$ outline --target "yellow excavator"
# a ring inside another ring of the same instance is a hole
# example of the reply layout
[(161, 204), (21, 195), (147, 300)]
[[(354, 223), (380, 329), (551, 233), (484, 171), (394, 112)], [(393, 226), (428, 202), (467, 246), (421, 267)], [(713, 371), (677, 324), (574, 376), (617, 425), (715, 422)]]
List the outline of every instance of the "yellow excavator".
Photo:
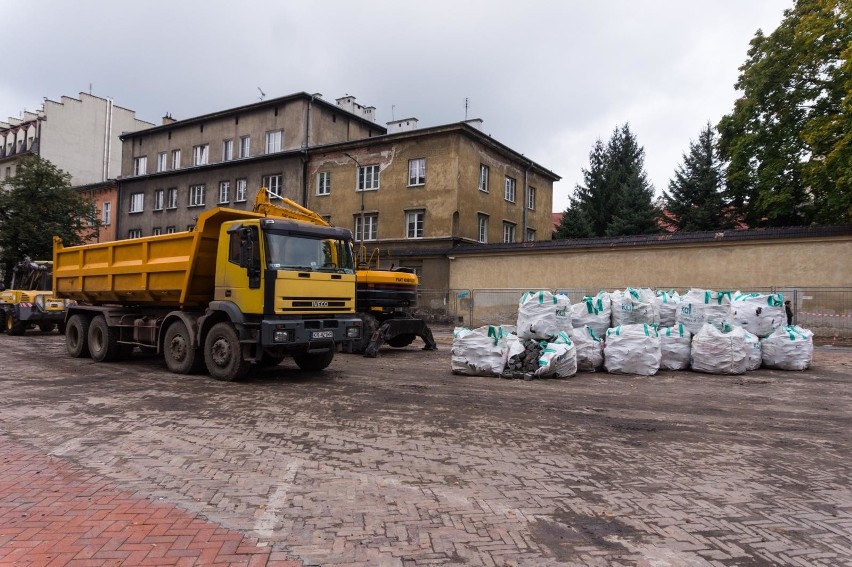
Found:
[(27, 329), (36, 326), (43, 332), (49, 332), (59, 327), (60, 334), (64, 334), (64, 323), (66, 311), (69, 301), (55, 297), (52, 291), (52, 261), (34, 261), (25, 256), (24, 260), (14, 266), (10, 289), (0, 289), (0, 312), (3, 316), (3, 328), (9, 335), (18, 336), (25, 334)]
[[(413, 312), (417, 304), (417, 291), (419, 280), (413, 269), (401, 267), (381, 268), (378, 249), (368, 256), (363, 244), (356, 253), (356, 311), (363, 323), (361, 339), (353, 343), (347, 352), (362, 353), (368, 357), (376, 357), (383, 343), (396, 348), (408, 346), (419, 336), (425, 344), (423, 350), (436, 350), (437, 346), (431, 331), (425, 321), (414, 317)], [(316, 213), (287, 198), (277, 198), (275, 203), (271, 202), (269, 190), (261, 186), (252, 211), (271, 216), (282, 217), (323, 226), (331, 226), (328, 222)]]

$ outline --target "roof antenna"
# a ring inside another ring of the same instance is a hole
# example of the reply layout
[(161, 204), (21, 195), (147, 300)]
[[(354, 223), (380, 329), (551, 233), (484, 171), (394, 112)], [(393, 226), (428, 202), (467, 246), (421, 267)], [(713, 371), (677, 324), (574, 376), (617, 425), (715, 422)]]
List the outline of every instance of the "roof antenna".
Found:
[(392, 105), (392, 121), (395, 121), (395, 105)]
[(260, 87), (257, 87), (258, 90), (260, 94), (260, 100), (262, 101), (266, 95), (266, 93), (264, 93)]
[(468, 119), (469, 97), (465, 97), (465, 121), (469, 120)]

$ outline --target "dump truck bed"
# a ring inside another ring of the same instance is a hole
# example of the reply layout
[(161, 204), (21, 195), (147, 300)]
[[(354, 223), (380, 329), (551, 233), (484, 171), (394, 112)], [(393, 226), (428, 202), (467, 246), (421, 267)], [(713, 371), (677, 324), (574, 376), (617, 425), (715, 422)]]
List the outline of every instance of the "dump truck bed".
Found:
[(58, 238), (54, 238), (54, 291), (57, 296), (91, 304), (156, 305), (190, 308), (203, 306), (213, 300), (218, 239), (222, 222), (263, 218), (262, 214), (226, 208), (216, 208), (200, 214), (194, 231), (70, 247), (64, 247)]

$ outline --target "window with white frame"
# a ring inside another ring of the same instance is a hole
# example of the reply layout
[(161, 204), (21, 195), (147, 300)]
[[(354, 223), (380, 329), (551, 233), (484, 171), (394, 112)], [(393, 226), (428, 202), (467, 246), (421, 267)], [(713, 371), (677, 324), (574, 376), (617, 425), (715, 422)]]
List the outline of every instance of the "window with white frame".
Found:
[(139, 238), (143, 235), (141, 229), (135, 228), (137, 229), (132, 229), (128, 230), (128, 238), (131, 239)]
[(167, 170), (168, 157), (167, 152), (159, 152), (157, 159), (157, 172), (163, 172)]
[(230, 181), (221, 181), (219, 185), (219, 204), (229, 203), (230, 199)]
[(535, 210), (536, 204), (536, 187), (528, 187), (527, 200), (527, 208), (531, 210)]
[(129, 213), (138, 213), (144, 211), (144, 193), (139, 192), (137, 193), (132, 193), (130, 196), (130, 206)]
[(172, 169), (177, 170), (181, 168), (181, 149), (176, 149), (172, 151)]
[(193, 164), (196, 166), (207, 165), (209, 158), (209, 144), (194, 146), (193, 151)]
[(267, 154), (279, 152), (282, 150), (283, 135), (283, 131), (279, 130), (278, 131), (266, 132), (266, 152)]
[(331, 191), (331, 173), (326, 171), (324, 172), (317, 172), (317, 187), (316, 189), (317, 195), (329, 195)]
[(134, 158), (134, 175), (145, 175), (147, 171), (147, 156), (142, 156)]
[(178, 188), (169, 188), (167, 192), (167, 198), (166, 209), (176, 209), (178, 200)]
[(528, 228), (526, 229), (526, 233), (525, 240), (528, 242), (534, 242), (536, 239), (536, 231), (535, 229)]
[(107, 226), (111, 224), (111, 201), (105, 201), (102, 206), (102, 225)]
[(503, 243), (511, 243), (515, 242), (515, 231), (516, 227), (515, 223), (507, 222), (503, 221)]
[(513, 177), (506, 176), (505, 180), (504, 199), (507, 201), (514, 203), (516, 200), (516, 181)]
[(198, 185), (191, 185), (189, 188), (189, 196), (190, 194), (189, 203), (189, 207), (203, 206), (205, 203), (205, 185), (202, 184)]
[(162, 233), (162, 228), (160, 227), (154, 227), (152, 231), (152, 235), (154, 236), (161, 235)]
[(282, 175), (280, 174), (273, 175), (265, 176), (262, 179), (262, 185), (268, 189), (270, 193), (270, 198), (282, 198)]
[(485, 192), (489, 192), (489, 167), (481, 163), (480, 167), (479, 190)]
[(373, 240), (377, 240), (377, 229), (378, 213), (368, 213), (370, 214), (358, 215), (355, 218), (355, 240), (360, 241), (358, 242)]
[(488, 239), (488, 226), (489, 216), (485, 214), (478, 214), (478, 241), (481, 243), (487, 243)]
[(247, 183), (247, 179), (237, 179), (235, 189), (235, 202), (246, 202)]
[(165, 191), (162, 189), (157, 189), (154, 193), (154, 200), (155, 198), (153, 209), (155, 211), (161, 211), (164, 207), (164, 201)]
[(190, 224), (186, 226), (186, 231), (189, 232), (193, 231), (195, 229), (195, 225), (194, 224)]
[(410, 211), (406, 212), (406, 237), (410, 239), (416, 239), (423, 238), (424, 230), (424, 225), (425, 211), (421, 210), (416, 211)]
[(409, 177), (408, 186), (416, 186), (425, 184), (426, 180), (426, 163), (425, 158), (415, 159), (409, 160)]
[(223, 155), (222, 157), (223, 161), (229, 161), (233, 159), (233, 139), (227, 139), (223, 141)]
[(251, 140), (250, 136), (244, 136), (240, 138), (240, 153), (239, 158), (246, 158), (250, 157), (250, 150)]
[(379, 187), (379, 165), (368, 165), (358, 169), (358, 183), (357, 190), (361, 191), (370, 190), (377, 190)]
[(166, 229), (166, 234), (172, 234), (176, 233), (176, 227), (174, 226), (167, 226)]

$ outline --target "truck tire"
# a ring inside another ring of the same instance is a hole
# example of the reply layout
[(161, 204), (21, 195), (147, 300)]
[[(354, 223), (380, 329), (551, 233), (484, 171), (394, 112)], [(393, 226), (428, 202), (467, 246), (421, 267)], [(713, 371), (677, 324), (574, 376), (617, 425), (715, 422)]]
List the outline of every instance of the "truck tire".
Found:
[(69, 355), (75, 358), (81, 358), (89, 355), (88, 340), (89, 321), (84, 315), (76, 314), (70, 317), (67, 322), (65, 335), (66, 341), (66, 349)]
[(117, 337), (114, 329), (110, 328), (104, 316), (98, 315), (91, 320), (88, 332), (88, 344), (91, 357), (95, 362), (111, 362), (120, 358), (121, 352), (121, 347), (118, 343)]
[(192, 347), (190, 334), (185, 324), (180, 320), (176, 320), (167, 328), (164, 340), (163, 350), (166, 363), (170, 371), (179, 374), (189, 374), (196, 373), (201, 370), (202, 358), (198, 350)]
[(250, 369), (250, 362), (245, 359), (237, 333), (232, 324), (227, 322), (219, 322), (212, 327), (205, 338), (204, 357), (208, 372), (214, 379), (224, 381), (232, 381), (244, 377)]
[(8, 334), (12, 336), (19, 336), (24, 335), (27, 327), (26, 323), (22, 322), (14, 309), (13, 309), (6, 312), (5, 323), (5, 329)]
[(57, 326), (53, 323), (40, 323), (39, 322), (38, 327), (41, 332), (48, 333), (52, 332), (56, 327)]
[(301, 370), (306, 371), (319, 371), (324, 369), (331, 364), (334, 356), (334, 346), (326, 352), (321, 354), (312, 354), (294, 355), (294, 361)]
[(411, 344), (415, 339), (417, 335), (411, 334), (404, 334), (393, 337), (385, 342), (390, 346), (396, 348), (402, 348), (407, 346)]

